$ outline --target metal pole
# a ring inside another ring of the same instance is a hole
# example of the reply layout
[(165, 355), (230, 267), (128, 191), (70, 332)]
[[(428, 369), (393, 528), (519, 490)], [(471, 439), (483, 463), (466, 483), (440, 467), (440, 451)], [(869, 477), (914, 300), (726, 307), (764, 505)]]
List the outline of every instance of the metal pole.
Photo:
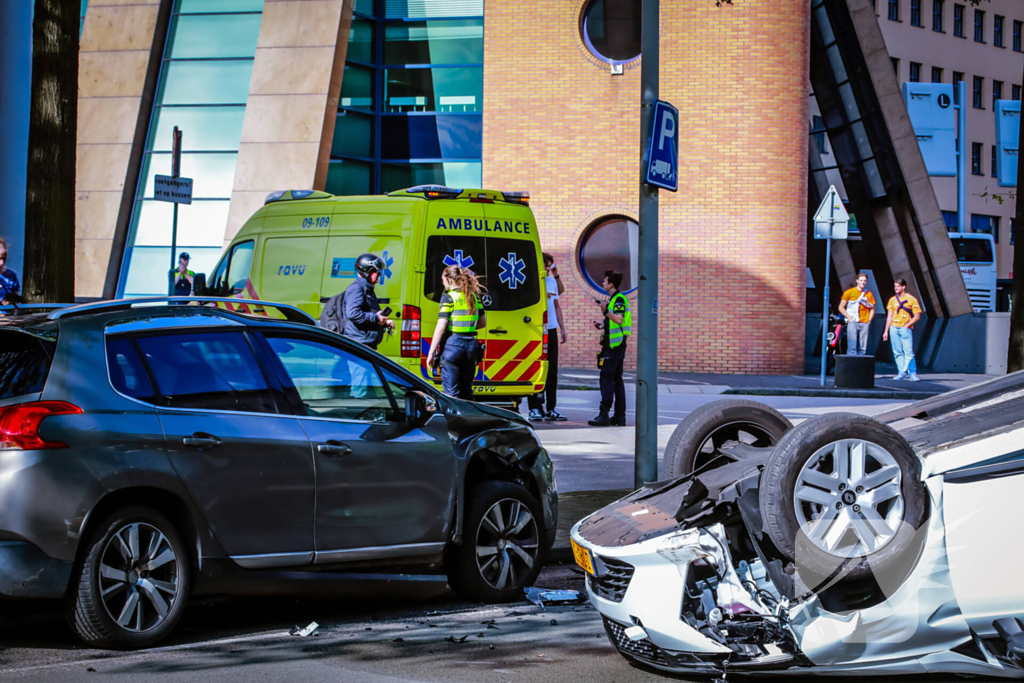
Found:
[[(173, 203), (173, 211), (170, 256), (170, 267), (172, 274), (169, 278), (169, 295), (174, 296), (174, 291), (175, 276), (173, 274), (177, 267), (176, 252), (178, 209), (178, 202)], [(181, 143), (182, 133), (176, 125), (173, 130), (172, 153), (172, 177), (177, 178), (180, 176), (180, 161)]]
[(957, 200), (958, 232), (967, 232), (967, 171), (968, 167), (967, 156), (967, 130), (966, 81), (960, 81), (956, 86), (958, 90), (959, 150), (957, 188)]
[(821, 363), (820, 386), (824, 387), (826, 383), (827, 359), (828, 352), (827, 335), (830, 325), (829, 314), (829, 293), (831, 238), (833, 232), (836, 197), (832, 196), (831, 188), (828, 195), (830, 202), (829, 230), (826, 242), (826, 257), (823, 304), (822, 345), (822, 358)]
[(634, 337), (637, 341), (635, 456), (634, 486), (638, 487), (657, 479), (658, 396), (657, 392), (658, 348), (657, 288), (658, 278), (658, 189), (643, 182), (649, 133), (654, 105), (659, 96), (659, 0), (645, 0), (642, 4), (641, 123), (640, 147), (639, 258), (638, 264), (639, 290), (637, 316), (638, 324)]

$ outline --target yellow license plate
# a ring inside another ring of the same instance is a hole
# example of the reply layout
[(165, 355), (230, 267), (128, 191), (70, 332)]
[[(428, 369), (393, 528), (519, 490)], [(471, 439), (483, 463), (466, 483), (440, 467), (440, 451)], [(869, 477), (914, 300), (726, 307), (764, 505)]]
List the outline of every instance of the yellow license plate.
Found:
[(592, 576), (596, 576), (590, 551), (576, 543), (574, 540), (570, 539), (572, 550), (576, 564)]

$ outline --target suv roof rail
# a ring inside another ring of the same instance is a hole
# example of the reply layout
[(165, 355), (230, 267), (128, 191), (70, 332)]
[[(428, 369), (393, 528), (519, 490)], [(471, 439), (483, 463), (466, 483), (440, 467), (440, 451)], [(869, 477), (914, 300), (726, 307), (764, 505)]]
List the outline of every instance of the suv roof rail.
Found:
[(46, 311), (60, 309), (75, 306), (78, 304), (63, 303), (55, 304), (43, 304), (21, 303), (17, 304), (0, 305), (0, 313), (10, 311), (16, 315), (21, 313), (22, 310), (37, 311)]
[[(142, 298), (113, 300), (71, 306), (52, 311), (47, 317), (51, 320), (58, 320), (63, 318), (106, 311), (131, 309), (139, 305), (146, 305), (176, 303), (222, 303), (247, 307), (275, 308), (290, 322), (317, 325), (318, 321), (308, 314), (294, 306), (260, 300), (234, 298), (190, 296), (166, 296)], [(250, 311), (227, 311), (215, 307), (204, 310), (215, 311), (245, 313)]]

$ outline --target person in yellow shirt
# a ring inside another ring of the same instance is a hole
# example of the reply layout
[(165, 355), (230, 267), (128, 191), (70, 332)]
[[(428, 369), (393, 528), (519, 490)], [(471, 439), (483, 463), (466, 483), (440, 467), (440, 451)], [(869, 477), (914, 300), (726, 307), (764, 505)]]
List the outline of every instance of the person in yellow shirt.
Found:
[(920, 381), (916, 371), (916, 364), (913, 347), (913, 325), (919, 320), (922, 310), (918, 301), (914, 296), (906, 293), (906, 280), (900, 278), (894, 282), (895, 295), (887, 302), (887, 318), (883, 340), (889, 340), (890, 329), (892, 333), (892, 352), (897, 365), (898, 373), (893, 379), (898, 380), (907, 379), (914, 382)]
[(872, 293), (866, 290), (869, 276), (862, 272), (857, 275), (856, 286), (844, 292), (838, 311), (847, 319), (847, 353), (853, 355), (867, 355), (868, 337), (871, 322), (875, 314), (875, 300)]

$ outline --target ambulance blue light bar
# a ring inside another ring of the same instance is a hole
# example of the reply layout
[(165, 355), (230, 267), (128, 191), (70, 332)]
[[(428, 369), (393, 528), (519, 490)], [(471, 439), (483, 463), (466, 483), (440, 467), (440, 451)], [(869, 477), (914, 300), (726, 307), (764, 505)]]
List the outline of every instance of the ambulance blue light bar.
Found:
[(464, 191), (461, 189), (438, 185), (421, 185), (397, 191), (398, 193), (415, 194), (423, 193), (427, 199), (455, 199)]
[(283, 190), (270, 193), (266, 198), (264, 203), (265, 205), (273, 202), (282, 201), (308, 199), (318, 199), (334, 197), (326, 192), (311, 190)]
[(517, 203), (525, 205), (528, 205), (530, 200), (530, 193), (527, 191), (517, 191), (507, 192), (503, 191), (502, 194), (504, 201), (512, 203)]

